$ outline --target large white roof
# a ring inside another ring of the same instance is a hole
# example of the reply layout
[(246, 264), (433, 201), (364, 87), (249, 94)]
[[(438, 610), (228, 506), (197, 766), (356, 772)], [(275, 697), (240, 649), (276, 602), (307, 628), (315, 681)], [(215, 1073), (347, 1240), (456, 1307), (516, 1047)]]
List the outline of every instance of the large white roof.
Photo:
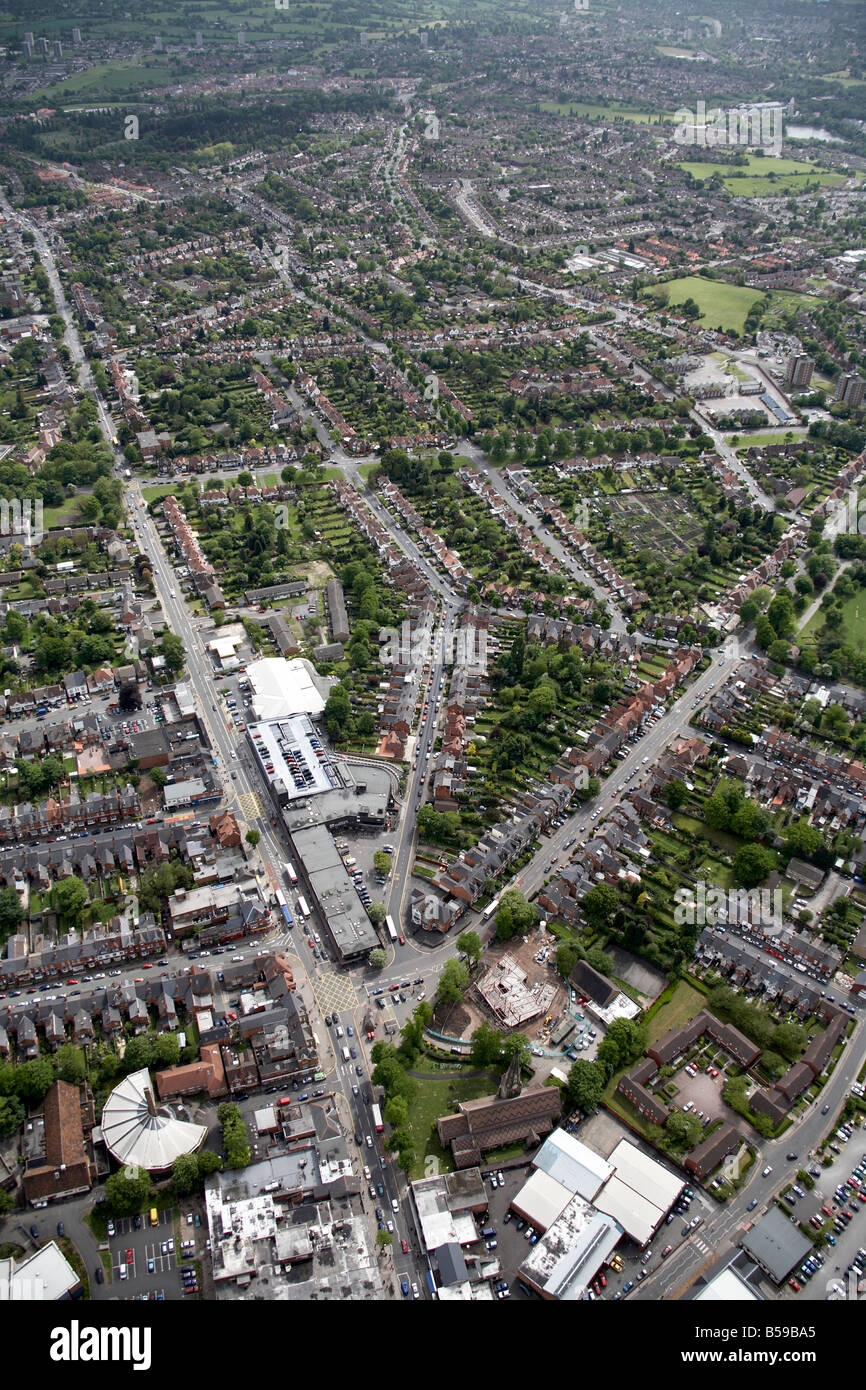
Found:
[(612, 1217), (623, 1230), (638, 1244), (642, 1246), (652, 1237), (661, 1215), (660, 1209), (650, 1200), (622, 1181), (615, 1174), (593, 1201), (596, 1209)]
[(759, 1301), (760, 1295), (730, 1268), (725, 1268), (695, 1295), (695, 1301)]
[(571, 1191), (543, 1170), (536, 1169), (514, 1198), (512, 1205), (533, 1227), (544, 1232), (550, 1227), (572, 1199), (574, 1195)]
[(622, 1139), (609, 1156), (609, 1161), (615, 1170), (617, 1178), (639, 1193), (661, 1211), (668, 1211), (685, 1184), (680, 1176), (671, 1172), (656, 1160), (645, 1154), (629, 1141)]
[(313, 678), (313, 667), (304, 659), (263, 658), (247, 666), (247, 675), (251, 683), (253, 712), (258, 720), (265, 721), (289, 717), (294, 714), (305, 713), (316, 716), (324, 710), (325, 702)]
[(207, 1128), (179, 1120), (167, 1109), (157, 1110), (153, 1090), (148, 1072), (146, 1068), (127, 1076), (111, 1093), (103, 1109), (101, 1123), (102, 1137), (110, 1153), (124, 1166), (136, 1166), (151, 1172), (169, 1168), (176, 1158), (199, 1149), (207, 1136)]
[(612, 1163), (606, 1160), (561, 1128), (557, 1128), (547, 1139), (533, 1159), (533, 1166), (544, 1171), (575, 1194), (591, 1201), (613, 1170)]

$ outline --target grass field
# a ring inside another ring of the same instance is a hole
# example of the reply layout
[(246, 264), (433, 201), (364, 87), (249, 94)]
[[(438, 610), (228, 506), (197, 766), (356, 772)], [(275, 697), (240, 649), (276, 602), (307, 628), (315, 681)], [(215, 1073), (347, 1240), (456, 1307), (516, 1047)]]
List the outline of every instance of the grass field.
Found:
[(578, 101), (572, 102), (564, 102), (545, 101), (540, 103), (541, 109), (552, 114), (579, 116), (612, 120), (620, 119), (640, 123), (673, 123), (673, 113), (643, 112), (633, 108), (621, 107), (615, 104), (603, 105)]
[(178, 490), (178, 484), (165, 484), (161, 485), (154, 485), (141, 488), (142, 497), (146, 503), (159, 499)]
[(760, 291), (693, 276), (666, 282), (663, 286), (655, 287), (647, 291), (648, 295), (656, 296), (661, 289), (667, 291), (669, 305), (673, 307), (692, 297), (702, 310), (700, 323), (708, 327), (722, 326), (725, 330), (734, 329), (741, 334), (751, 306), (764, 297)]
[(744, 433), (727, 436), (727, 443), (735, 448), (743, 444), (744, 439), (748, 437), (748, 441), (752, 443), (760, 443), (761, 446), (782, 444), (801, 436), (807, 432), (806, 427), (795, 427), (787, 431), (762, 431)]
[(819, 167), (809, 162), (786, 158), (775, 158), (764, 156), (748, 155), (746, 164), (734, 166), (725, 162), (681, 162), (678, 167), (692, 174), (695, 179), (704, 180), (717, 173), (724, 178), (733, 178), (764, 176), (771, 172), (779, 176), (794, 174), (798, 175), (813, 172), (823, 172)]
[(681, 980), (677, 985), (672, 998), (660, 1007), (648, 1022), (649, 1042), (654, 1042), (672, 1029), (682, 1027), (699, 1013), (706, 1005), (706, 997), (696, 990), (686, 980)]
[[(842, 604), (843, 624), (841, 631), (844, 635), (845, 644), (862, 654), (866, 649), (866, 593), (860, 591)], [(825, 615), (820, 608), (799, 635), (798, 641), (801, 645), (810, 639), (815, 640), (824, 627)]]
[(58, 507), (44, 507), (43, 512), (43, 525), (45, 530), (55, 529), (72, 524), (77, 520), (79, 505), (86, 493), (69, 498)]
[(416, 1158), (412, 1173), (414, 1179), (425, 1175), (425, 1158), (435, 1157), (443, 1170), (449, 1171), (454, 1167), (450, 1151), (442, 1148), (435, 1126), (436, 1120), (445, 1114), (452, 1113), (456, 1102), (473, 1099), (494, 1093), (496, 1084), (488, 1077), (446, 1073), (434, 1080), (414, 1078), (417, 1092), (409, 1108), (409, 1123), (413, 1138)]
[(828, 187), (843, 185), (846, 176), (825, 169), (810, 162), (791, 159), (749, 155), (745, 165), (732, 166), (728, 163), (684, 161), (679, 164), (680, 168), (689, 173), (697, 180), (704, 181), (717, 174), (721, 177), (725, 188), (735, 196), (752, 197), (766, 196), (786, 192), (802, 192), (817, 185)]
[(189, 69), (162, 64), (144, 65), (118, 61), (95, 64), (84, 72), (75, 74), (40, 95), (56, 104), (59, 99), (83, 97), (90, 99), (115, 97), (147, 88), (165, 86), (179, 80), (181, 73)]

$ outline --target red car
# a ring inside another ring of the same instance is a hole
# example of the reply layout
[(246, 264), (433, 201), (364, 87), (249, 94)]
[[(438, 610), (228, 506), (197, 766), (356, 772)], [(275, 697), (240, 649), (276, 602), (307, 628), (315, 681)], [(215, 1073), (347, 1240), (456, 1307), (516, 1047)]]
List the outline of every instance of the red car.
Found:
[(407, 1242), (404, 1238), (401, 1242), (402, 1251), (405, 1255), (409, 1253), (409, 1247)]
[(308, 944), (310, 948), (313, 948), (315, 944), (313, 939), (312, 937), (308, 937)]
[(128, 1263), (132, 1263), (134, 1258), (132, 1249), (128, 1248), (126, 1251), (126, 1260)]
[(669, 1245), (661, 1252), (661, 1259), (667, 1258), (673, 1249), (673, 1245)]

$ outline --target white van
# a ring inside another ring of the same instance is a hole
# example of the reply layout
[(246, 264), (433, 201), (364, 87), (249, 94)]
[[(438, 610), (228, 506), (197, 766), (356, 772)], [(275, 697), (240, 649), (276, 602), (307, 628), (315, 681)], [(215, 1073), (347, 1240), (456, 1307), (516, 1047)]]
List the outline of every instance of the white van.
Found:
[(128, 1276), (128, 1268), (126, 1262), (119, 1264), (119, 1276), (121, 1280), (126, 1280)]
[(342, 1049), (342, 1058), (344, 1062), (348, 1063), (351, 1059), (351, 1055), (348, 1046), (344, 1046)]

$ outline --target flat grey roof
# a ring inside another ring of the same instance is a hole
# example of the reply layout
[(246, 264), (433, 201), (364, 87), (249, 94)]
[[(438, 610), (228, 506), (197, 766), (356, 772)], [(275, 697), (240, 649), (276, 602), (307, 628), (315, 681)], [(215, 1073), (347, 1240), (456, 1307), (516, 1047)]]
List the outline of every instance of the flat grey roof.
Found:
[(779, 1208), (775, 1206), (743, 1236), (742, 1246), (769, 1274), (775, 1283), (781, 1283), (795, 1266), (801, 1262), (812, 1250), (812, 1243), (782, 1212)]

